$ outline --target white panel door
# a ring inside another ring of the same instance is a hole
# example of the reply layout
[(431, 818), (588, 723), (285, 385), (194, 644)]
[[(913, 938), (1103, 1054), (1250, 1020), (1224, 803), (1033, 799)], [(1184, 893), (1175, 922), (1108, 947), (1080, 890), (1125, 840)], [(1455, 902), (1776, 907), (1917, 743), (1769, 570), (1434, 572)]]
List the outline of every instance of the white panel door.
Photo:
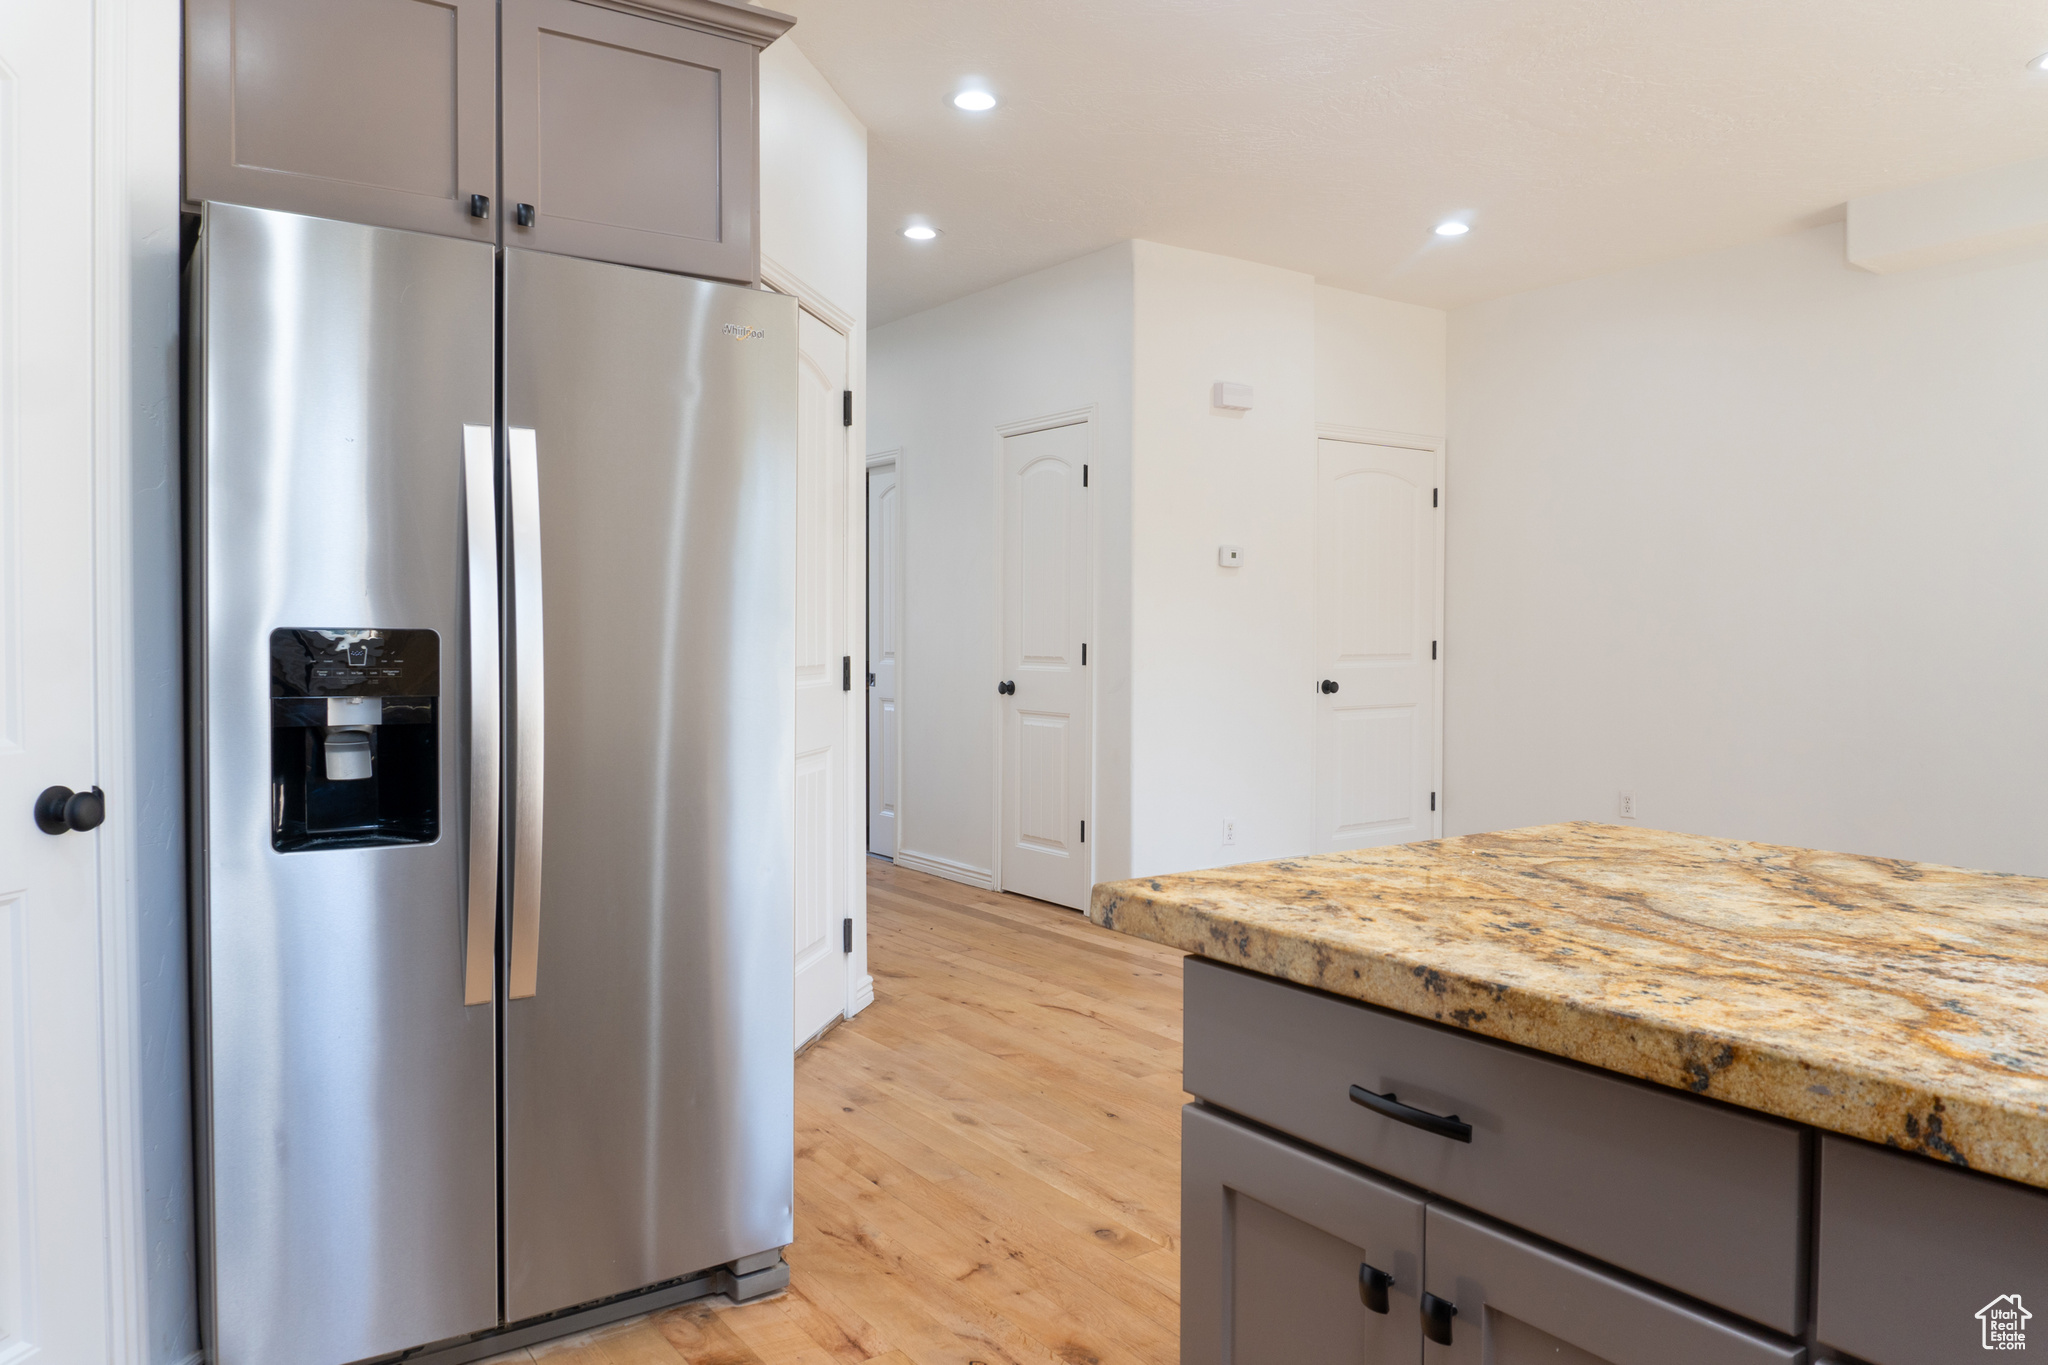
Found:
[[(93, 447), (94, 6), (46, 2), (0, 4), (0, 420), (0, 1360), (95, 1365), (125, 1353), (111, 1336), (109, 1184), (125, 1179), (107, 1145), (103, 1078), (98, 833), (43, 833), (31, 817), (39, 793), (52, 785), (89, 790), (97, 781), (94, 727)], [(117, 822), (133, 793), (115, 791), (107, 799)]]
[(1434, 456), (1431, 452), (1327, 440), (1318, 443), (1315, 605), (1317, 740), (1313, 847), (1320, 852), (1430, 839), (1436, 833), (1436, 724), (1437, 518)]
[(893, 859), (897, 851), (899, 802), (898, 745), (900, 719), (897, 688), (897, 670), (901, 623), (898, 554), (901, 503), (897, 468), (893, 463), (868, 470), (867, 481), (867, 740), (868, 852)]
[(998, 690), (1003, 712), (1001, 888), (1078, 909), (1085, 908), (1093, 880), (1085, 833), (1091, 792), (1092, 719), (1085, 651), (1090, 611), (1089, 528), (1083, 472), (1089, 444), (1089, 426), (1078, 423), (1003, 438), (1003, 676)]
[(842, 403), (847, 371), (847, 339), (807, 312), (799, 313), (799, 430), (797, 462), (796, 701), (795, 1037), (801, 1045), (843, 1013), (848, 998), (842, 922), (848, 913), (844, 870), (849, 819), (845, 804), (849, 775), (850, 644), (846, 627), (846, 543), (850, 470)]

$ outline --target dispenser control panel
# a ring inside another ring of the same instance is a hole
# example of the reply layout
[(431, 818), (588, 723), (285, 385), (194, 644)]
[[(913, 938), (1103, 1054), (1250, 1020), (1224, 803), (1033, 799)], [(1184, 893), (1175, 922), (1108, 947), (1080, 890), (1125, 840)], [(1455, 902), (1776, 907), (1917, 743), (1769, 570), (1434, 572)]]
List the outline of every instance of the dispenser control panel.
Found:
[(293, 852), (432, 842), (437, 837), (440, 776), (438, 758), (439, 638), (432, 630), (355, 627), (291, 627), (270, 633), (272, 764), (271, 835), (275, 850)]

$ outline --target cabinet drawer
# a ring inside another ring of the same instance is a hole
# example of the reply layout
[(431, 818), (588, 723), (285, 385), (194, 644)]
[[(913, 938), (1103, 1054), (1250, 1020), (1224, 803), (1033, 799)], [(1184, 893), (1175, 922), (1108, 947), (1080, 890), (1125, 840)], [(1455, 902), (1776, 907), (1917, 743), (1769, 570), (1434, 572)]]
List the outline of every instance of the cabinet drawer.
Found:
[(1424, 1365), (1795, 1365), (1805, 1359), (1803, 1345), (1773, 1339), (1455, 1209), (1432, 1203), (1426, 1210), (1427, 1291), (1454, 1305), (1449, 1344), (1428, 1343)]
[(2048, 1193), (1937, 1164), (1931, 1160), (1832, 1136), (1820, 1139), (1817, 1333), (1821, 1343), (1880, 1365), (1942, 1365), (1983, 1354), (1988, 1332), (2015, 1321), (1979, 1320), (1978, 1312), (2038, 1315), (2040, 1327), (2017, 1324), (2037, 1350), (2048, 1341)]
[[(1191, 1105), (1182, 1110), (1182, 1365), (1415, 1365), (1422, 1347), (1419, 1302), (1423, 1269), (1423, 1196), (1417, 1192), (1370, 1176), (1202, 1107)], [(1369, 1268), (1394, 1277), (1384, 1289), (1384, 1306), (1362, 1286)]]
[[(1805, 1143), (1799, 1127), (1191, 957), (1186, 963), (1184, 1086), (1201, 1099), (1789, 1334), (1804, 1327), (1802, 1218), (1806, 1186)], [(1349, 1097), (1353, 1084), (1438, 1115), (1457, 1115), (1472, 1128), (1469, 1143), (1438, 1136), (1363, 1107)]]

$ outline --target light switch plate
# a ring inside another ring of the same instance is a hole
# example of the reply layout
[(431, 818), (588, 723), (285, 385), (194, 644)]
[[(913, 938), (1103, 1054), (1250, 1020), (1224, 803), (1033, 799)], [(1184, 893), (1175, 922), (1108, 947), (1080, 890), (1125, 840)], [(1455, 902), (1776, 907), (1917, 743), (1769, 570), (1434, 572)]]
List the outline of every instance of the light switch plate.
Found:
[(1212, 385), (1212, 407), (1234, 411), (1249, 411), (1253, 405), (1253, 391), (1251, 385), (1237, 382), (1218, 381)]
[(1218, 562), (1220, 566), (1232, 568), (1241, 567), (1243, 558), (1243, 553), (1240, 547), (1225, 545), (1218, 548)]

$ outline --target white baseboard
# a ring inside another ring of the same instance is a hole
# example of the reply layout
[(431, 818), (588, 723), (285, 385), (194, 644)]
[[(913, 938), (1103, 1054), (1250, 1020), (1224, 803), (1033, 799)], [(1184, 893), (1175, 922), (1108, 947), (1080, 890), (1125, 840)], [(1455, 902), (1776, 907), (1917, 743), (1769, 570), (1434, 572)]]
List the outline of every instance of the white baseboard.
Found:
[(856, 985), (851, 1003), (846, 1013), (847, 1018), (851, 1018), (875, 1002), (874, 978), (870, 975), (863, 974)]
[(900, 849), (894, 860), (897, 866), (937, 876), (986, 890), (995, 890), (993, 873), (989, 870), (943, 858)]

